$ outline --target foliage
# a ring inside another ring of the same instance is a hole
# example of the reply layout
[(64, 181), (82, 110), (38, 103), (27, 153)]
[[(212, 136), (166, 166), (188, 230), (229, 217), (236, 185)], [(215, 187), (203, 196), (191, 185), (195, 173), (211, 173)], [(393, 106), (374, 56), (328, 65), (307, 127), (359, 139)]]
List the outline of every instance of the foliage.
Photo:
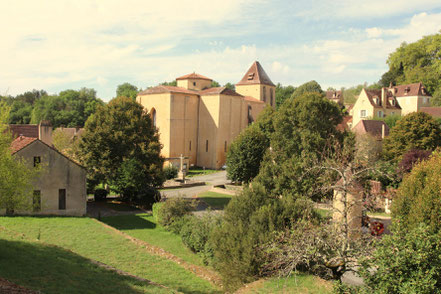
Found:
[(235, 90), (235, 85), (229, 82), (228, 82), (223, 86), (226, 87), (228, 89), (236, 91)]
[(430, 158), (415, 165), (410, 173), (404, 177), (403, 181), (398, 190), (397, 196), (393, 200), (392, 211), (393, 217), (397, 218), (404, 227), (409, 228), (416, 228), (420, 223), (424, 223), (430, 226), (433, 231), (438, 231), (441, 226), (441, 199), (440, 195), (441, 187), (441, 150), (436, 150)]
[(432, 151), (430, 150), (423, 150), (413, 149), (415, 150), (410, 150), (404, 154), (402, 159), (398, 166), (401, 174), (409, 173), (412, 170), (413, 166), (424, 160), (428, 159), (432, 153)]
[(318, 219), (319, 217), (309, 202), (303, 199), (294, 200), (287, 198), (271, 198), (262, 186), (254, 182), (250, 188), (245, 188), (243, 192), (231, 200), (224, 212), (224, 219), (221, 226), (215, 228), (211, 237), (211, 241), (213, 245), (215, 258), (214, 260), (215, 266), (219, 271), (223, 279), (226, 290), (229, 291), (236, 289), (243, 283), (252, 281), (259, 274), (262, 264), (262, 255), (255, 250), (257, 246), (266, 242), (272, 238), (274, 232), (284, 230), (300, 220), (309, 220)]
[(389, 66), (389, 71), (384, 74), (380, 82), (384, 86), (389, 86), (390, 81), (395, 85), (422, 82), (428, 90), (428, 92), (433, 94), (441, 89), (441, 81), (439, 77), (441, 73), (441, 52), (439, 49), (441, 46), (441, 33), (437, 33), (437, 34), (426, 36), (419, 40), (410, 44), (404, 43), (392, 53), (389, 56), (387, 63)]
[(260, 131), (262, 131), (265, 136), (270, 140), (272, 135), (274, 132), (274, 119), (276, 111), (275, 111), (273, 107), (269, 106), (266, 106), (259, 114), (254, 124)]
[(41, 172), (41, 167), (31, 167), (28, 162), (16, 155), (12, 155), (10, 147), (11, 146), (12, 138), (10, 134), (7, 130), (6, 122), (8, 121), (10, 108), (6, 104), (4, 101), (0, 103), (0, 209), (6, 209), (6, 213), (13, 213), (14, 210), (27, 210), (33, 207), (32, 199), (33, 195), (33, 183)]
[(413, 149), (428, 150), (434, 150), (436, 147), (441, 146), (441, 129), (438, 123), (428, 114), (421, 112), (417, 112), (415, 113), (411, 113), (405, 116), (397, 122), (396, 126), (391, 129), (388, 137), (386, 137), (383, 143), (383, 154), (386, 159), (391, 159), (397, 162), (400, 160), (402, 155), (409, 150)]
[(103, 105), (103, 103), (100, 99), (96, 97), (96, 91), (92, 89), (83, 88), (78, 91), (74, 90), (68, 90), (60, 92), (59, 95), (47, 96), (42, 97), (35, 102), (31, 115), (31, 123), (37, 124), (42, 120), (49, 120), (54, 128), (62, 126), (69, 127), (83, 127), (88, 117), (95, 112), (98, 105)]
[(177, 82), (178, 81), (174, 80), (170, 82), (166, 82), (166, 81), (160, 84), (160, 85), (169, 86), (177, 86)]
[(170, 165), (164, 168), (163, 169), (164, 174), (165, 178), (166, 179), (168, 180), (176, 178), (178, 174), (178, 168), (172, 165)]
[(132, 98), (134, 101), (139, 91), (137, 87), (127, 82), (120, 85), (118, 85), (116, 92), (116, 97), (125, 97)]
[(245, 129), (231, 144), (227, 154), (226, 164), (227, 166), (227, 177), (234, 181), (248, 183), (258, 174), (261, 162), (266, 151), (269, 146), (269, 141), (263, 132), (259, 130), (256, 126), (252, 125)]
[(71, 137), (61, 129), (59, 128), (58, 128), (53, 131), (52, 136), (52, 141), (55, 148), (62, 153), (68, 157), (74, 160), (78, 160), (77, 153), (78, 153), (79, 143), (79, 139), (77, 136)]
[(274, 132), (271, 137), (271, 152), (267, 152), (261, 165), (259, 174), (255, 179), (263, 184), (268, 192), (274, 195), (281, 195), (285, 193), (291, 195), (310, 195), (319, 198), (323, 195), (313, 195), (313, 191), (318, 185), (316, 176), (306, 174), (305, 171), (309, 168), (311, 163), (322, 156), (322, 152), (328, 144), (332, 145), (342, 140), (343, 136), (336, 127), (342, 120), (342, 114), (337, 104), (330, 101), (317, 93), (307, 93), (286, 101), (274, 116)]
[(381, 118), (376, 116), (372, 118), (373, 120), (384, 121), (389, 128), (392, 129), (402, 117), (402, 116), (395, 114), (393, 115), (388, 115), (385, 117), (381, 117)]
[(323, 94), (324, 92), (319, 84), (314, 80), (312, 80), (301, 85), (295, 89), (291, 96), (292, 97), (297, 97), (301, 96), (306, 93), (314, 93)]
[(95, 183), (107, 183), (116, 187), (116, 191), (129, 201), (133, 201), (150, 204), (156, 195), (155, 188), (161, 186), (164, 180), (162, 171), (163, 159), (160, 155), (161, 146), (159, 142), (159, 136), (150, 118), (141, 105), (129, 98), (119, 97), (110, 101), (108, 105), (100, 106), (95, 113), (87, 121), (84, 134), (81, 138), (78, 155), (82, 162), (86, 166), (89, 179)]
[(387, 235), (378, 241), (375, 247), (376, 248), (372, 255), (361, 260), (361, 268), (359, 273), (364, 280), (367, 293), (388, 293), (392, 294), (405, 293), (411, 293), (432, 294), (441, 293), (441, 244), (439, 241), (441, 237), (439, 234), (432, 234), (428, 226), (418, 225), (410, 230), (396, 229), (392, 235)]
[(220, 84), (216, 81), (213, 80), (211, 83), (210, 87), (220, 87)]
[(343, 93), (344, 103), (347, 104), (354, 104), (356, 101), (363, 88), (370, 89), (381, 89), (380, 85), (375, 83), (370, 85), (369, 84), (365, 82), (364, 84), (360, 84), (349, 88), (343, 89)]
[(286, 86), (282, 86), (279, 82), (276, 86), (275, 90), (275, 94), (276, 108), (278, 109), (284, 102), (285, 101), (290, 98), (295, 90), (295, 87), (294, 87), (290, 85)]
[(180, 234), (183, 242), (188, 248), (197, 253), (201, 255), (205, 264), (211, 264), (213, 257), (213, 248), (209, 238), (214, 228), (220, 226), (221, 220), (219, 216), (211, 214), (212, 213), (207, 213), (200, 217), (192, 215), (185, 218), (185, 221), (180, 231)]
[(163, 226), (167, 229), (179, 234), (179, 232), (183, 223), (181, 219), (185, 216), (190, 214), (192, 210), (194, 210), (196, 203), (193, 201), (189, 201), (182, 198), (170, 198), (157, 208), (156, 218), (159, 224)]

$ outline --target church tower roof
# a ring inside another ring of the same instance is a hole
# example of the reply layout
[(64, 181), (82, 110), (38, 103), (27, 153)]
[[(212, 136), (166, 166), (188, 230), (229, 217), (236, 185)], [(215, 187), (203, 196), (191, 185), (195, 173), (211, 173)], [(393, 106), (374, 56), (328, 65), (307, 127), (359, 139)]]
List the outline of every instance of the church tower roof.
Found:
[(251, 66), (240, 82), (239, 82), (235, 85), (243, 85), (262, 84), (271, 86), (275, 86), (266, 73), (263, 68), (258, 61), (255, 61)]

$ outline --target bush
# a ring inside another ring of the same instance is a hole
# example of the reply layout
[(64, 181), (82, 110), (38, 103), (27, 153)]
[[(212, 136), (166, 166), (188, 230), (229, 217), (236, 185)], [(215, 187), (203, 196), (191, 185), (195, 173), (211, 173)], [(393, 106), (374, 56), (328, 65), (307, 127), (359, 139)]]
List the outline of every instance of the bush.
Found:
[(361, 260), (361, 268), (359, 273), (364, 280), (365, 284), (366, 293), (386, 293), (390, 294), (407, 293), (432, 294), (441, 293), (441, 251), (440, 234), (432, 234), (429, 226), (421, 225), (410, 230), (399, 228), (395, 230), (393, 235), (387, 235), (378, 241), (376, 248), (372, 256)]
[(166, 167), (163, 169), (163, 171), (165, 179), (169, 180), (172, 179), (176, 178), (178, 174), (178, 168), (177, 168), (172, 165), (170, 165)]
[(268, 197), (266, 190), (259, 184), (254, 183), (251, 188), (247, 188), (239, 195), (231, 200), (224, 212), (224, 218), (221, 226), (215, 228), (210, 239), (214, 249), (214, 264), (222, 276), (226, 290), (232, 291), (238, 288), (244, 283), (253, 281), (259, 274), (262, 264), (262, 254), (255, 250), (257, 246), (268, 241), (274, 236), (274, 232), (281, 231), (289, 227), (294, 223), (302, 219), (319, 219), (310, 202), (302, 199), (292, 200), (292, 197), (274, 198)]
[(189, 201), (182, 198), (171, 198), (155, 209), (158, 210), (156, 214), (158, 223), (163, 226), (168, 230), (179, 233), (181, 228), (183, 224), (182, 218), (187, 215), (189, 215), (196, 205), (195, 201)]
[(183, 224), (180, 233), (183, 243), (190, 249), (194, 252), (202, 255), (204, 263), (207, 264), (211, 263), (213, 256), (213, 250), (211, 242), (209, 242), (209, 238), (214, 228), (220, 225), (221, 219), (219, 216), (209, 213), (204, 215), (201, 217), (197, 217), (193, 215), (184, 217), (183, 220)]
[(421, 223), (427, 224), (435, 232), (440, 230), (441, 224), (441, 198), (440, 194), (441, 188), (441, 150), (439, 149), (433, 153), (429, 159), (421, 162), (413, 167), (411, 173), (405, 176), (397, 192), (397, 196), (393, 199), (392, 208), (392, 213), (393, 217), (397, 218), (404, 227), (409, 229), (417, 227)]
[(96, 189), (94, 192), (94, 200), (97, 201), (105, 201), (108, 194), (107, 190), (103, 189)]
[(159, 211), (164, 203), (165, 202), (157, 202), (152, 205), (152, 214), (156, 222), (157, 221), (158, 223), (158, 217)]
[(429, 158), (433, 151), (429, 150), (424, 150), (412, 149), (414, 150), (410, 150), (404, 154), (403, 155), (402, 159), (398, 166), (401, 174), (409, 173), (412, 170), (413, 166), (420, 162)]

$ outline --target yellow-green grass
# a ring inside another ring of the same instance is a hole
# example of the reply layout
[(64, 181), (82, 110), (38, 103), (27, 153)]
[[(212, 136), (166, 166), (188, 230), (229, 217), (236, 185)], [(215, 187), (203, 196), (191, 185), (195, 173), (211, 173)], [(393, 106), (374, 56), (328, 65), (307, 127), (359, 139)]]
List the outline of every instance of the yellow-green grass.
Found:
[(197, 176), (206, 175), (214, 173), (219, 172), (219, 170), (207, 169), (204, 170), (204, 169), (197, 167), (193, 167), (195, 168), (190, 168), (187, 172), (187, 173), (186, 177), (192, 177)]
[(212, 293), (219, 292), (209, 282), (198, 277), (172, 261), (156, 256), (148, 254), (146, 250), (93, 220), (88, 218), (60, 217), (0, 217), (0, 226), (25, 235), (27, 239), (39, 239), (45, 243), (52, 244), (65, 248), (80, 256), (96, 260), (142, 278), (147, 279), (185, 293)]
[(150, 214), (139, 214), (135, 215), (114, 216), (102, 218), (102, 221), (115, 228), (131, 236), (144, 241), (150, 244), (161, 248), (167, 251), (189, 263), (197, 265), (203, 265), (202, 259), (183, 244), (180, 236), (166, 230), (156, 222), (155, 218)]
[(248, 292), (249, 293), (296, 293), (300, 294), (304, 293), (313, 294), (327, 294), (332, 293), (332, 282), (326, 281), (319, 278), (311, 275), (301, 274), (295, 274), (290, 277), (286, 278), (272, 278), (265, 281), (260, 285)]
[(222, 209), (228, 204), (232, 197), (232, 195), (224, 194), (215, 192), (207, 191), (209, 192), (204, 192), (198, 195), (198, 198), (202, 200), (206, 203), (211, 207), (215, 209)]
[(171, 291), (155, 286), (153, 286), (141, 281), (141, 282), (131, 277), (119, 275), (114, 272), (92, 264), (88, 259), (62, 248), (43, 244), (37, 241), (23, 240), (21, 236), (12, 236), (0, 231), (0, 277), (4, 278), (27, 288), (49, 294), (68, 293), (125, 293), (129, 294), (146, 293), (168, 293)]

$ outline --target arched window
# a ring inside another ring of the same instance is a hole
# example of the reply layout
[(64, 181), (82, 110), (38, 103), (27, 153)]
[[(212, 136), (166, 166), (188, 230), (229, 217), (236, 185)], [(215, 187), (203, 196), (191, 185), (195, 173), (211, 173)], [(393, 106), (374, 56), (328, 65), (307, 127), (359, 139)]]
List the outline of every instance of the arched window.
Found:
[(154, 127), (156, 127), (156, 112), (155, 108), (152, 108), (151, 113), (150, 112), (153, 124)]

